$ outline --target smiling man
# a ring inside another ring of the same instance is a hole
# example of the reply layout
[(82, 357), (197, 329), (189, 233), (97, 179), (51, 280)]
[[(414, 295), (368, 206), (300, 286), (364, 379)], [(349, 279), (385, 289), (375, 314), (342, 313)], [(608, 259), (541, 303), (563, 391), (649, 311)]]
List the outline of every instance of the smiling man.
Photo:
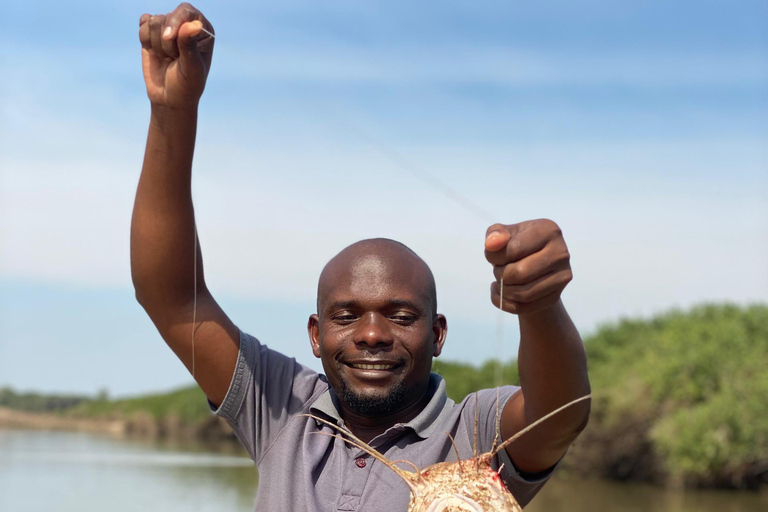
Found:
[[(139, 30), (144, 78), (152, 108), (145, 157), (136, 197), (131, 228), (131, 266), (136, 295), (167, 343), (192, 373), (216, 412), (227, 420), (259, 467), (257, 511), (406, 511), (410, 489), (390, 469), (336, 437), (313, 434), (334, 432), (330, 427), (305, 415), (309, 413), (348, 429), (392, 460), (408, 460), (420, 468), (457, 458), (446, 432), (452, 435), (461, 458), (471, 458), (476, 435), (479, 453), (489, 451), (496, 436), (507, 438), (562, 405), (590, 392), (582, 342), (559, 297), (572, 276), (567, 248), (557, 224), (543, 219), (509, 225), (495, 224), (486, 231), (485, 256), (492, 267), (491, 301), (519, 317), (521, 337), (518, 359), (521, 386), (482, 391), (456, 404), (446, 396), (443, 378), (431, 372), (432, 358), (440, 355), (446, 336), (446, 318), (438, 313), (434, 277), (425, 262), (403, 244), (387, 239), (364, 240), (344, 249), (325, 266), (318, 283), (317, 313), (310, 316), (308, 330), (313, 354), (322, 360), (325, 376), (312, 371), (239, 330), (217, 304), (205, 284), (201, 252), (197, 242), (190, 184), (197, 123), (197, 110), (211, 64), (214, 42), (212, 24), (190, 4), (183, 4), (167, 15), (142, 15)], [(524, 506), (539, 489), (588, 420), (589, 403), (581, 403), (547, 421), (499, 454), (494, 466), (519, 503)]]
[(380, 426), (409, 421), (423, 409), (428, 399), (428, 381), (432, 359), (440, 354), (445, 339), (446, 323), (444, 316), (437, 313), (435, 281), (429, 268), (416, 254), (400, 243), (384, 239), (360, 241), (345, 249), (328, 263), (321, 274), (318, 287), (317, 314), (311, 315), (308, 328), (314, 355), (322, 359), (325, 374), (331, 387), (338, 396), (343, 417), (361, 439), (368, 440), (377, 435)]

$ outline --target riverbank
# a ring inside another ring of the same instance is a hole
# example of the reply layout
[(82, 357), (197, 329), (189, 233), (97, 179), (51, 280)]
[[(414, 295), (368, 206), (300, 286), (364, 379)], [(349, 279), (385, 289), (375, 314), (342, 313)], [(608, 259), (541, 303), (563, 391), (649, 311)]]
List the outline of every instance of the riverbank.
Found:
[(115, 435), (125, 435), (127, 431), (125, 421), (111, 420), (99, 420), (80, 418), (71, 418), (56, 414), (49, 413), (29, 412), (0, 407), (0, 428), (10, 429), (79, 431), (105, 433)]
[(191, 440), (207, 443), (218, 443), (237, 444), (237, 440), (230, 428), (223, 419), (209, 414), (206, 418), (191, 423), (183, 421), (179, 415), (171, 413), (157, 417), (146, 411), (135, 411), (125, 414), (107, 414), (99, 416), (88, 416), (72, 412), (58, 413), (30, 412), (0, 406), (0, 429), (42, 430), (88, 432), (106, 434), (117, 437), (132, 437), (163, 440)]

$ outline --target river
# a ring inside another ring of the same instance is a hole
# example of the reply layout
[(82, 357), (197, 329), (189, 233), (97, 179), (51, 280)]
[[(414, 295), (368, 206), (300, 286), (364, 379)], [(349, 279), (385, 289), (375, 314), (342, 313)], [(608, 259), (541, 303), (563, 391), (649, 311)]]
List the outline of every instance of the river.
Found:
[[(190, 444), (185, 445), (118, 439), (86, 433), (46, 431), (0, 430), (0, 512), (125, 512), (129, 511), (196, 512), (252, 512), (258, 477), (252, 462), (237, 451), (221, 452)], [(645, 486), (553, 479), (527, 508), (526, 512), (596, 512), (600, 511), (711, 512), (768, 512), (768, 494), (713, 491), (678, 492)]]

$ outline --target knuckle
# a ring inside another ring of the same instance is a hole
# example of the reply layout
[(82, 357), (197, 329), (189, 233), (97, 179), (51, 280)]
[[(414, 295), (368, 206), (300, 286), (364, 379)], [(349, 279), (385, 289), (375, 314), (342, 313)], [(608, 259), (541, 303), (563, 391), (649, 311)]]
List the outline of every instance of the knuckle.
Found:
[(540, 219), (539, 223), (544, 229), (554, 237), (558, 237), (562, 236), (562, 231), (558, 224), (550, 219)]
[(190, 20), (195, 18), (199, 12), (196, 8), (189, 3), (185, 2), (178, 5), (177, 11), (184, 20)]
[(514, 265), (507, 265), (504, 272), (504, 277), (505, 281), (512, 283), (519, 282), (523, 280), (526, 274), (527, 269), (525, 263), (518, 263)]
[(569, 267), (570, 254), (567, 250), (563, 250), (558, 253), (551, 259), (549, 263), (553, 266), (564, 267)]

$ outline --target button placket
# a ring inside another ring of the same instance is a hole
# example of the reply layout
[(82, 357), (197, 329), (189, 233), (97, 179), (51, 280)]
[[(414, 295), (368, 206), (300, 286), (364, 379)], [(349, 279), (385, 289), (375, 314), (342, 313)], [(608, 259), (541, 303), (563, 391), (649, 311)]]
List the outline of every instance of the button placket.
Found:
[(360, 502), (373, 466), (373, 460), (370, 460), (366, 453), (356, 448), (347, 446), (348, 450), (344, 469), (345, 475), (343, 489), (340, 497), (338, 506), (336, 510), (342, 512), (360, 512)]

